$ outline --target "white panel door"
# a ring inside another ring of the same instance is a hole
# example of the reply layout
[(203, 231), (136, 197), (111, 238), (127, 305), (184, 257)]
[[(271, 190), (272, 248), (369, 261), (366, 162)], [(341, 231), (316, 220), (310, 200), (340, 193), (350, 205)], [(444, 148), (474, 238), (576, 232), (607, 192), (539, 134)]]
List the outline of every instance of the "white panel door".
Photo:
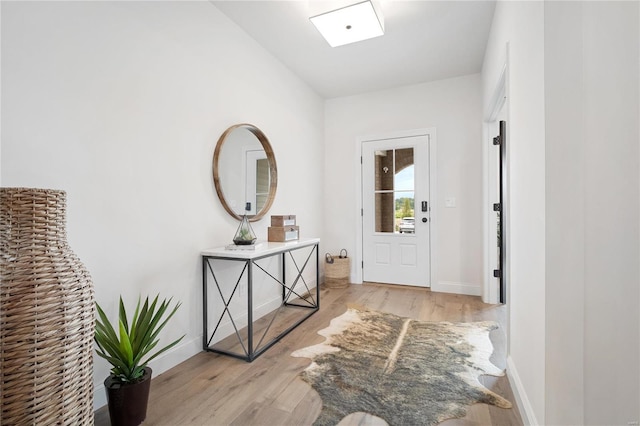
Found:
[(362, 142), (363, 270), (363, 281), (430, 287), (430, 210), (431, 206), (429, 194), (429, 135), (367, 141)]

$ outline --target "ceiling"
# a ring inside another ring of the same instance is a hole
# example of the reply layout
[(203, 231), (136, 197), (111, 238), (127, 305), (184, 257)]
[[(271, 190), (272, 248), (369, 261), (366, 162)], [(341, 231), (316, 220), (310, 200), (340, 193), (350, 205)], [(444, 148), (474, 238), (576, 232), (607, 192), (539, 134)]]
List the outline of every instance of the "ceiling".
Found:
[(209, 0), (219, 9), (324, 98), (333, 98), (476, 73), (480, 72), (495, 6), (495, 1), (474, 1), (388, 0), (379, 2), (384, 17), (385, 35), (357, 43), (331, 48), (308, 19), (324, 7), (331, 11), (330, 3), (319, 0), (301, 1), (223, 1)]

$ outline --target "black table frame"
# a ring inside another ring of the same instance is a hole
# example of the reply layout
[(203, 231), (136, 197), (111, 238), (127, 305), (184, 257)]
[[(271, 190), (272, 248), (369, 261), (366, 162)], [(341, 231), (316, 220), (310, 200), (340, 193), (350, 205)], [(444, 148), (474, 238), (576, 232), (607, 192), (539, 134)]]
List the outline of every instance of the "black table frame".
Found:
[[(224, 354), (250, 362), (254, 360), (320, 309), (320, 299), (319, 242), (314, 242), (309, 244), (285, 246), (275, 252), (271, 251), (265, 254), (252, 257), (237, 257), (221, 255), (202, 255), (203, 290), (203, 350)], [(258, 268), (282, 286), (282, 302), (274, 314), (260, 341), (254, 348), (253, 335), (253, 297), (252, 293), (254, 267)], [(211, 263), (214, 260), (226, 260), (244, 262), (244, 266), (227, 301), (224, 297)], [(248, 331), (246, 348), (238, 328), (229, 310), (229, 306), (246, 271), (247, 285), (247, 333)], [(308, 313), (270, 341), (260, 346), (280, 310), (286, 306), (293, 306), (310, 309)], [(228, 314), (244, 353), (233, 352), (212, 347), (211, 343), (221, 323), (226, 312)], [(300, 282), (304, 285), (307, 295), (312, 296), (312, 291), (302, 275), (314, 253), (316, 266), (316, 282), (315, 301), (312, 297), (308, 305), (303, 305), (289, 302), (289, 298), (293, 296), (302, 297), (294, 290)], [(208, 330), (208, 277), (210, 272), (224, 306), (223, 310), (210, 337)], [(259, 265), (256, 261), (277, 255), (281, 255), (281, 280), (275, 277)], [(286, 283), (287, 254), (298, 272), (290, 287)], [(292, 252), (306, 248), (311, 249), (301, 269), (293, 256)]]

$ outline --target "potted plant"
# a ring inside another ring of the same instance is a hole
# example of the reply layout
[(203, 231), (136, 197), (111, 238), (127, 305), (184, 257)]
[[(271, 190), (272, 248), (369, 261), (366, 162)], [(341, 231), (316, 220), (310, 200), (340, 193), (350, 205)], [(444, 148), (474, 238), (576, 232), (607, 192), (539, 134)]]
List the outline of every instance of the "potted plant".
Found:
[(96, 321), (95, 340), (97, 344), (96, 353), (112, 365), (111, 374), (104, 382), (107, 395), (111, 423), (115, 426), (137, 426), (145, 420), (152, 372), (147, 364), (159, 355), (176, 345), (185, 335), (151, 354), (159, 342), (158, 335), (181, 304), (177, 302), (172, 310), (168, 310), (172, 299), (164, 300), (159, 304), (157, 295), (151, 304), (147, 296), (142, 307), (139, 297), (133, 318), (129, 322), (121, 296), (119, 303), (119, 318), (116, 330), (112, 326), (102, 308), (96, 303), (99, 318)]

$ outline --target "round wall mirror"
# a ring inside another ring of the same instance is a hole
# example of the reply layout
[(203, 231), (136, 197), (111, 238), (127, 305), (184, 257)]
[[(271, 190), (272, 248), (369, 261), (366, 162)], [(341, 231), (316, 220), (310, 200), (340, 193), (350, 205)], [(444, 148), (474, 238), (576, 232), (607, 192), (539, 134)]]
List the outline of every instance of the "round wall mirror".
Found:
[(257, 221), (265, 215), (273, 203), (277, 186), (277, 168), (273, 150), (265, 134), (258, 128), (250, 124), (244, 123), (229, 127), (220, 137), (215, 148), (213, 160), (213, 175), (216, 192), (225, 210), (233, 217), (239, 220), (246, 212), (251, 222)]

